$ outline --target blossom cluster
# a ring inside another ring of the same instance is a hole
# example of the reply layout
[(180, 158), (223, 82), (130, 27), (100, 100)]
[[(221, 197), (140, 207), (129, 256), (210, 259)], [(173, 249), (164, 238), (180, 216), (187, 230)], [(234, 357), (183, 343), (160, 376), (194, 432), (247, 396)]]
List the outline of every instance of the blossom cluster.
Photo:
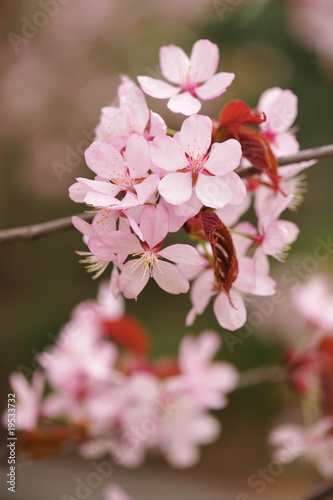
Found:
[[(181, 340), (178, 359), (168, 358), (152, 361), (149, 356), (149, 339), (145, 329), (136, 319), (124, 314), (124, 303), (121, 295), (115, 300), (107, 283), (101, 285), (98, 300), (82, 302), (74, 309), (70, 320), (62, 329), (55, 345), (47, 351), (41, 353), (38, 358), (42, 370), (35, 372), (30, 384), (21, 372), (11, 373), (10, 384), (17, 397), (17, 415), (16, 428), (20, 433), (19, 442), (21, 455), (33, 458), (41, 458), (59, 451), (68, 441), (74, 441), (85, 458), (96, 458), (109, 454), (117, 464), (127, 467), (135, 467), (141, 464), (148, 453), (161, 454), (175, 467), (190, 467), (199, 460), (199, 446), (215, 441), (219, 435), (220, 427), (219, 421), (209, 413), (209, 409), (222, 409), (228, 402), (226, 395), (237, 387), (238, 374), (235, 368), (227, 362), (212, 361), (220, 346), (218, 333), (206, 331), (196, 338), (188, 334)], [(8, 420), (5, 413), (3, 423)]]
[[(141, 88), (126, 76), (122, 76), (118, 92), (118, 106), (103, 107), (94, 142), (85, 152), (86, 164), (95, 175), (94, 179), (80, 178), (70, 188), (70, 196), (73, 201), (85, 204), (92, 208), (93, 218), (91, 223), (73, 216), (73, 224), (83, 235), (89, 251), (78, 251), (88, 270), (98, 278), (112, 262), (111, 285), (114, 294), (136, 299), (151, 277), (163, 290), (173, 294), (190, 292), (192, 307), (187, 317), (187, 325), (192, 324), (196, 316), (203, 312), (214, 295), (214, 310), (218, 323), (229, 330), (236, 330), (246, 322), (245, 300), (248, 295), (265, 296), (275, 294), (275, 282), (270, 276), (269, 255), (284, 261), (290, 244), (297, 238), (299, 230), (295, 224), (280, 217), (287, 208), (295, 209), (302, 199), (304, 188), (303, 178), (297, 175), (312, 162), (279, 167), (275, 157), (294, 154), (300, 149), (292, 128), (297, 113), (297, 98), (291, 91), (278, 88), (269, 89), (259, 98), (258, 109), (252, 110), (242, 101), (230, 102), (222, 111), (218, 120), (199, 114), (202, 100), (214, 99), (224, 93), (233, 80), (234, 74), (217, 71), (219, 56), (218, 47), (208, 40), (199, 40), (194, 45), (189, 58), (181, 48), (171, 45), (160, 48), (160, 69), (166, 81), (144, 76), (137, 77)], [(162, 117), (148, 108), (144, 93), (156, 98), (167, 99), (167, 106), (171, 111), (185, 116), (178, 131), (170, 130)], [(183, 227), (192, 240), (197, 240), (198, 246), (190, 244), (175, 244), (166, 246), (164, 242), (170, 233), (177, 233)], [(252, 201), (257, 219), (257, 228), (245, 220)]]
[(295, 287), (292, 294), (292, 302), (296, 313), (300, 315), (303, 320), (303, 330), (299, 332), (297, 337), (292, 344), (288, 345), (286, 356), (286, 366), (288, 378), (291, 386), (303, 402), (303, 406), (305, 426), (294, 423), (282, 424), (272, 430), (269, 439), (271, 444), (276, 447), (274, 454), (275, 458), (281, 462), (288, 463), (302, 456), (315, 465), (318, 470), (324, 477), (333, 478), (333, 309), (333, 291), (328, 280), (320, 274), (315, 274), (306, 282)]

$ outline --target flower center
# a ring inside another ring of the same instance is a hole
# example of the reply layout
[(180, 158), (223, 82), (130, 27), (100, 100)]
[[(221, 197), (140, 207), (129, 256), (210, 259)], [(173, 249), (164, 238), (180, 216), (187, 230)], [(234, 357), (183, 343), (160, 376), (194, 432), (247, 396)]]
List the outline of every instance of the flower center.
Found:
[(151, 250), (142, 253), (134, 254), (132, 256), (141, 255), (141, 258), (136, 261), (130, 268), (131, 270), (130, 274), (133, 274), (139, 267), (142, 274), (143, 274), (140, 282), (142, 283), (145, 278), (147, 270), (151, 278), (152, 276), (154, 265), (156, 265), (160, 272), (163, 274), (161, 266), (155, 253)]
[(208, 152), (204, 153), (206, 154), (200, 155), (198, 154), (195, 158), (185, 153), (185, 155), (187, 159), (187, 169), (191, 171), (195, 174), (201, 173), (205, 168), (206, 163), (208, 158)]

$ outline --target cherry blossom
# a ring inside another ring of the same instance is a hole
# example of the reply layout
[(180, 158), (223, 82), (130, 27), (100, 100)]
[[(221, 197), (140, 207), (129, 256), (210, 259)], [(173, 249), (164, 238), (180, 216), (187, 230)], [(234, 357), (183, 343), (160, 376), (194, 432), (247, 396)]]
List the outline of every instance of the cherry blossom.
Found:
[(233, 172), (240, 164), (241, 154), (241, 147), (237, 140), (232, 139), (220, 144), (215, 144), (209, 153), (209, 148), (211, 144), (212, 122), (208, 116), (194, 115), (184, 121), (178, 137), (174, 138), (166, 136), (161, 136), (154, 139), (151, 149), (151, 157), (155, 165), (167, 172), (159, 184), (158, 188), (160, 193), (169, 204), (181, 205), (189, 201), (192, 195), (192, 188), (203, 205), (214, 208), (221, 208), (228, 203), (241, 203), (246, 195), (246, 188), (238, 175)]
[(132, 498), (127, 495), (123, 489), (119, 486), (115, 484), (111, 484), (113, 485), (109, 485), (103, 490), (104, 496), (104, 500), (132, 500)]
[(206, 100), (215, 98), (222, 94), (232, 82), (235, 75), (231, 73), (220, 72), (216, 73), (219, 60), (219, 52), (217, 46), (208, 40), (199, 40), (194, 45), (189, 58), (182, 49), (174, 45), (164, 46), (160, 49), (160, 63), (162, 75), (173, 84), (171, 85), (161, 80), (139, 75), (138, 80), (144, 92), (149, 95), (156, 98), (169, 99), (168, 104), (168, 108), (175, 113), (180, 113), (187, 115), (198, 113), (201, 108), (201, 104), (199, 99)]
[(110, 106), (102, 108), (101, 113), (100, 121), (95, 131), (97, 141), (108, 142), (120, 151), (125, 147), (128, 139), (131, 134), (138, 134), (143, 136), (146, 140), (150, 140), (157, 135), (166, 134), (167, 128), (163, 119), (156, 113), (149, 111), (143, 92), (131, 79), (124, 75), (121, 75), (121, 84), (118, 89), (119, 107)]
[(211, 362), (217, 352), (221, 344), (218, 334), (210, 331), (205, 331), (196, 339), (191, 336), (184, 337), (180, 345), (179, 364), (181, 375), (170, 380), (169, 387), (188, 392), (194, 397), (200, 407), (205, 408), (222, 408), (228, 403), (225, 395), (236, 387), (238, 380), (237, 373), (233, 366), (227, 363), (219, 362)]
[(277, 447), (273, 457), (283, 463), (288, 463), (299, 457), (303, 457), (313, 463), (324, 477), (333, 478), (333, 417), (327, 417), (306, 428), (296, 425), (289, 424), (281, 425), (272, 430), (269, 437), (270, 444)]
[[(10, 385), (15, 394), (16, 403), (15, 422), (15, 426), (17, 430), (33, 430), (37, 425), (38, 420), (41, 415), (41, 402), (45, 385), (45, 378), (43, 373), (39, 371), (34, 372), (32, 380), (30, 384), (22, 373), (17, 372), (10, 374)], [(11, 418), (13, 415), (5, 411), (2, 421), (3, 425), (7, 428), (7, 418)]]
[(115, 252), (124, 255), (137, 255), (141, 258), (128, 260), (122, 267), (118, 282), (119, 288), (126, 298), (136, 298), (152, 277), (162, 289), (174, 294), (187, 292), (189, 288), (188, 280), (174, 265), (160, 258), (167, 259), (176, 263), (187, 262), (198, 266), (203, 262), (196, 250), (191, 245), (175, 244), (161, 250), (162, 243), (168, 232), (169, 216), (167, 208), (161, 204), (156, 207), (152, 206), (145, 207), (141, 216), (140, 227), (143, 237), (142, 243), (135, 235), (119, 231), (115, 234), (101, 237), (101, 242), (108, 246), (111, 256)]

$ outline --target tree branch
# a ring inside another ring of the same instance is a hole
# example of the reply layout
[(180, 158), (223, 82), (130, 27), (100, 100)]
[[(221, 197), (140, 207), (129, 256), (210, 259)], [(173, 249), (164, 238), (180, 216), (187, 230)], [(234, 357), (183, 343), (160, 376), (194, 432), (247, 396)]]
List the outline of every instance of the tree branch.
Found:
[(277, 366), (278, 367), (262, 367), (246, 371), (240, 373), (239, 377), (239, 381), (237, 389), (247, 388), (252, 386), (267, 382), (279, 382), (285, 380), (287, 376), (285, 368)]
[[(44, 223), (36, 224), (17, 228), (7, 229), (0, 231), (0, 243), (10, 243), (22, 240), (33, 240), (43, 236), (59, 232), (73, 228), (71, 217), (66, 217), (64, 218), (55, 220)], [(305, 150), (293, 155), (279, 158), (278, 161), (279, 166), (311, 160), (318, 160), (324, 158), (333, 157), (333, 145), (329, 145), (321, 147)], [(239, 172), (239, 176), (245, 178), (260, 173), (256, 168), (250, 167)], [(90, 214), (83, 213), (78, 216), (88, 221), (92, 220), (92, 215)]]
[[(72, 223), (72, 216), (67, 217), (51, 221), (34, 225), (8, 229), (0, 231), (0, 243), (10, 243), (22, 240), (33, 240), (38, 238), (42, 236), (46, 236), (55, 233), (60, 232), (71, 229), (74, 227)], [(89, 222), (93, 219), (93, 214), (80, 213), (79, 217)]]
[[(278, 158), (278, 166), (284, 166), (295, 163), (300, 163), (304, 161), (324, 159), (333, 156), (333, 145), (329, 145), (321, 147), (308, 149), (292, 155)], [(245, 169), (238, 173), (239, 177), (245, 178), (261, 172), (261, 171), (253, 167), (250, 167)]]

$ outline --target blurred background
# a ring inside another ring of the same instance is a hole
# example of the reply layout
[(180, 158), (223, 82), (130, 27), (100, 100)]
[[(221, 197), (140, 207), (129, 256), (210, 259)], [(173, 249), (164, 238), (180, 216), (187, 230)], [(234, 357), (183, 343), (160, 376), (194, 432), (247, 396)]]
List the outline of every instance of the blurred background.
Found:
[[(68, 199), (68, 188), (78, 176), (88, 176), (82, 154), (92, 140), (101, 107), (115, 101), (120, 73), (135, 79), (137, 75), (159, 76), (158, 51), (160, 46), (172, 43), (182, 47), (188, 54), (197, 39), (208, 38), (220, 48), (220, 70), (234, 72), (237, 77), (228, 91), (218, 99), (203, 104), (202, 113), (216, 118), (225, 102), (240, 98), (253, 108), (264, 89), (276, 86), (290, 89), (299, 97), (298, 138), (302, 149), (333, 143), (333, 5), (331, 0), (121, 0), (70, 0), (64, 1), (2, 0), (0, 4), (1, 64), (0, 95), (0, 222), (1, 229), (47, 221), (78, 213), (84, 209)], [(79, 232), (69, 231), (29, 243), (17, 243), (1, 247), (1, 271), (0, 402), (3, 409), (8, 389), (8, 374), (20, 367), (35, 368), (35, 355), (52, 342), (60, 328), (67, 320), (74, 305), (87, 298), (95, 298), (98, 283), (91, 280), (78, 260), (74, 250), (84, 248)], [(223, 423), (223, 432), (217, 444), (203, 449), (201, 465), (187, 472), (171, 472), (163, 462), (148, 464), (143, 471), (119, 471), (120, 480), (140, 500), (152, 499), (152, 477), (159, 478), (158, 486), (178, 498), (236, 498), (242, 491), (256, 498), (247, 483), (249, 476), (269, 464), (271, 458), (265, 436), (273, 424), (281, 419), (281, 409), (296, 405), (285, 385), (264, 385), (238, 391), (230, 397), (230, 406), (218, 414)], [(272, 264), (276, 278), (312, 253), (318, 244), (316, 238), (332, 235), (332, 203), (333, 159), (322, 161), (307, 172), (309, 191), (298, 213), (283, 214), (300, 225), (301, 233), (286, 264)], [(137, 316), (147, 324), (153, 338), (155, 355), (176, 353), (179, 340), (185, 332), (184, 319), (190, 304), (187, 296), (167, 296), (151, 282), (136, 304), (128, 300), (127, 311)], [(241, 370), (280, 362), (284, 346), (276, 332), (277, 314), (261, 332), (234, 346), (234, 351), (225, 346), (220, 356), (232, 362)], [(66, 482), (69, 492), (75, 476), (88, 467), (72, 456), (61, 460), (30, 464), (18, 472), (18, 499), (32, 500), (47, 497), (39, 496), (33, 478), (48, 478), (48, 500), (60, 498), (52, 470)], [(294, 464), (268, 486), (263, 498), (302, 498), (310, 485), (319, 479), (311, 468), (302, 468)], [(161, 114), (172, 128), (180, 127), (181, 118), (166, 111), (165, 101), (147, 100), (153, 110)], [(190, 331), (197, 333), (208, 328), (221, 330), (210, 311), (198, 319)], [(317, 270), (333, 273), (332, 255)], [(304, 270), (302, 280), (314, 270)], [(284, 328), (288, 330), (289, 322), (285, 315)]]

